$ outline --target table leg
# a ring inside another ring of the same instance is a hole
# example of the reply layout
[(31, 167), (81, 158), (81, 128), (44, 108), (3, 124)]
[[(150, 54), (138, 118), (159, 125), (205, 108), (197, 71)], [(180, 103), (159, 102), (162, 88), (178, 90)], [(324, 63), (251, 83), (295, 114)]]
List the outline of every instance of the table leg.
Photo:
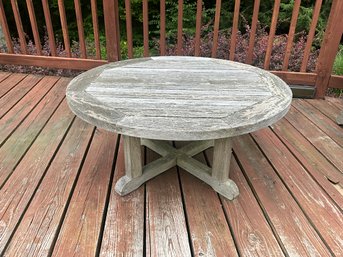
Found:
[[(231, 200), (235, 198), (239, 193), (238, 189), (235, 183), (229, 179), (229, 172), (232, 147), (231, 138), (191, 142), (180, 149), (176, 149), (165, 141), (145, 139), (141, 139), (128, 136), (123, 136), (124, 142), (125, 168), (125, 176), (121, 177), (116, 184), (115, 189), (120, 195), (128, 194), (150, 179), (177, 165), (208, 184), (218, 193)], [(205, 164), (193, 158), (197, 154), (213, 146), (214, 148), (213, 167), (212, 169)], [(160, 154), (162, 157), (144, 166), (142, 164), (141, 144)]]
[(136, 179), (141, 176), (143, 172), (141, 147), (140, 138), (133, 137), (122, 135), (123, 139), (124, 147), (125, 169), (125, 176), (121, 177), (116, 184), (115, 189), (120, 195), (124, 195), (138, 188), (140, 185)]
[(230, 164), (232, 152), (232, 138), (223, 138), (214, 140), (213, 162), (212, 169), (212, 178), (215, 182), (213, 186), (214, 190), (231, 200), (237, 196), (238, 196), (239, 192), (237, 185), (229, 178)]
[(123, 196), (133, 191), (143, 184), (147, 181), (169, 169), (176, 165), (176, 158), (174, 154), (168, 154), (144, 166), (143, 167), (142, 160), (142, 150), (141, 152), (142, 139), (123, 135), (124, 146), (125, 168), (125, 175), (118, 180), (115, 186), (115, 189), (117, 193)]

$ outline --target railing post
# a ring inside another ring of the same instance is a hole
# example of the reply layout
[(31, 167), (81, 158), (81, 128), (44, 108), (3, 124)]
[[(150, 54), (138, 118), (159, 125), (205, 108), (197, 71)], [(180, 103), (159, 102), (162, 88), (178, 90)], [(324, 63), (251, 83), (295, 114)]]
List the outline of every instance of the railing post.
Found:
[(106, 47), (107, 51), (107, 60), (110, 61), (116, 61), (120, 60), (119, 33), (118, 0), (103, 0), (104, 15), (105, 27)]
[(343, 31), (343, 21), (342, 23), (343, 15), (343, 0), (333, 0), (329, 17), (325, 32), (318, 59), (316, 69), (317, 77), (315, 85), (316, 89), (316, 98), (324, 98), (325, 94), (330, 78), (334, 62), (337, 52)]

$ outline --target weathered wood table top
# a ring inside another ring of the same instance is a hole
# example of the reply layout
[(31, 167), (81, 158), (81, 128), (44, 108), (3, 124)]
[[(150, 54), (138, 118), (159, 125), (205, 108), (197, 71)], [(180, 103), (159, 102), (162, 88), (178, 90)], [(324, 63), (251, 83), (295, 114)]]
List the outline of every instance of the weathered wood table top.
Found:
[(111, 63), (86, 72), (73, 79), (67, 90), (67, 100), (72, 110), (81, 118), (97, 126), (126, 135), (143, 138), (167, 140), (198, 140), (230, 137), (250, 132), (269, 125), (281, 118), (287, 111), (290, 105), (292, 95), (290, 89), (282, 80), (268, 72), (252, 66), (224, 60), (196, 57), (152, 57)]
[[(292, 94), (290, 89), (282, 80), (268, 72), (252, 66), (224, 60), (195, 57), (152, 57), (118, 62), (102, 66), (84, 73), (72, 80), (67, 89), (67, 99), (70, 107), (74, 113), (86, 121), (105, 129), (123, 134), (125, 155), (125, 175), (117, 181), (115, 189), (120, 195), (124, 195), (136, 189), (145, 182), (176, 165), (182, 168), (208, 184), (216, 191), (229, 199), (235, 198), (239, 193), (238, 187), (229, 177), (229, 171), (232, 146), (232, 137), (265, 127), (277, 121), (289, 110)], [(213, 146), (213, 163), (211, 168), (191, 157)], [(142, 161), (141, 144), (160, 154), (161, 158), (143, 166)], [(175, 148), (164, 140), (194, 141), (180, 148)]]

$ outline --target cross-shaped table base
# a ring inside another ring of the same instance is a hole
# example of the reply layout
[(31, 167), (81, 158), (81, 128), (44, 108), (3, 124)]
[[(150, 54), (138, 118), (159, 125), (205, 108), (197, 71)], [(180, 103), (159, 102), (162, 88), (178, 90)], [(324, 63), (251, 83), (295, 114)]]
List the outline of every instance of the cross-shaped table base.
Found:
[[(124, 135), (125, 169), (126, 169), (125, 176), (121, 177), (116, 184), (115, 191), (121, 195), (125, 195), (133, 191), (150, 179), (177, 165), (211, 186), (218, 193), (231, 200), (238, 196), (239, 192), (238, 188), (234, 182), (229, 179), (229, 172), (232, 149), (232, 142), (231, 138), (226, 138), (202, 141), (194, 141), (179, 149), (175, 148), (166, 141), (159, 140), (143, 139)], [(213, 160), (212, 168), (192, 158), (194, 156), (210, 147), (214, 147)], [(162, 156), (162, 157), (144, 166), (142, 164), (142, 156), (141, 145), (145, 146)]]

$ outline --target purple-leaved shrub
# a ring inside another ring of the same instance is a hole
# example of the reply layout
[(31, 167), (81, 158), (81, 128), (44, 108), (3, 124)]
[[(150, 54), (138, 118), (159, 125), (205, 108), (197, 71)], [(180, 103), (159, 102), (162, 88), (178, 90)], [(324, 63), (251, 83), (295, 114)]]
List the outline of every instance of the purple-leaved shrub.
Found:
[[(259, 26), (256, 32), (252, 65), (263, 68), (269, 36), (265, 28)], [(300, 71), (304, 51), (306, 42), (306, 35), (303, 31), (295, 35), (289, 62), (288, 70), (293, 71)], [(288, 35), (276, 35), (274, 38), (270, 64), (270, 70), (280, 70), (282, 69), (284, 57), (286, 50)], [(236, 42), (235, 56), (234, 60), (240, 62), (245, 62), (248, 50), (250, 34), (250, 27), (247, 25), (244, 33), (238, 32)], [(231, 31), (219, 31), (216, 58), (225, 59), (229, 59), (230, 49), (230, 45)], [(201, 56), (210, 58), (213, 45), (213, 31), (205, 33), (203, 32), (207, 30), (207, 26), (203, 26), (202, 31), (203, 35), (201, 41), (200, 48)], [(195, 36), (184, 35), (183, 40), (183, 55), (194, 55), (195, 43)], [(312, 49), (307, 66), (307, 71), (310, 72), (314, 71), (316, 66), (316, 61), (319, 54), (319, 49)], [(177, 45), (167, 45), (167, 55), (176, 55), (177, 51)], [(155, 40), (155, 46), (158, 50), (158, 40)]]

